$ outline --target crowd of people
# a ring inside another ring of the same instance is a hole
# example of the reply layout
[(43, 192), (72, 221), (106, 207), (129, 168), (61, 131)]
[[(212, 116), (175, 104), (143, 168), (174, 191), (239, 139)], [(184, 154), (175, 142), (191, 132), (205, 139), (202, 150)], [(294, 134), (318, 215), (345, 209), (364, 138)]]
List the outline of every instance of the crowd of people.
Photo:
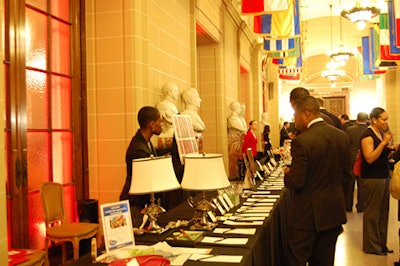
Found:
[[(398, 145), (393, 145), (393, 135), (388, 126), (389, 115), (387, 111), (380, 107), (373, 108), (369, 114), (362, 112), (358, 113), (356, 121), (351, 121), (348, 115), (343, 114), (339, 117), (325, 109), (323, 100), (311, 96), (307, 89), (299, 87), (292, 90), (290, 94), (290, 102), (294, 111), (295, 132), (289, 132), (290, 122), (284, 122), (280, 131), (280, 146), (290, 139), (292, 163), (284, 169), (284, 185), (290, 192), (290, 203), (288, 207), (287, 228), (287, 239), (289, 254), (288, 261), (290, 265), (334, 265), (336, 240), (343, 231), (342, 225), (347, 221), (346, 212), (352, 212), (355, 184), (357, 184), (357, 201), (355, 205), (357, 212), (363, 212), (363, 243), (362, 250), (367, 254), (384, 255), (394, 251), (387, 247), (387, 236), (389, 205), (390, 157), (396, 154), (393, 158), (398, 158)], [(158, 155), (149, 139), (154, 135), (161, 135), (163, 127), (168, 127), (168, 112), (164, 109), (147, 106), (139, 109), (138, 118), (140, 128), (132, 139), (126, 153), (127, 177), (120, 199), (129, 199), (133, 208), (133, 221), (140, 220), (140, 210), (149, 200), (148, 196), (133, 196), (128, 194), (132, 173), (132, 159)], [(243, 108), (237, 101), (231, 104), (231, 115), (228, 119), (228, 128), (243, 135), (241, 152), (246, 155), (251, 148), (251, 153), (257, 160), (258, 126), (257, 120), (251, 120), (247, 126), (241, 114)], [(195, 107), (186, 109), (194, 119), (194, 131), (201, 132), (206, 128), (197, 113), (201, 101), (196, 90), (186, 91), (186, 105)], [(261, 121), (263, 156), (273, 147), (269, 137), (271, 130), (269, 123)], [(361, 174), (357, 175), (352, 172), (358, 152), (361, 157)], [(165, 102), (158, 106), (169, 106)], [(174, 108), (170, 113), (177, 113)]]

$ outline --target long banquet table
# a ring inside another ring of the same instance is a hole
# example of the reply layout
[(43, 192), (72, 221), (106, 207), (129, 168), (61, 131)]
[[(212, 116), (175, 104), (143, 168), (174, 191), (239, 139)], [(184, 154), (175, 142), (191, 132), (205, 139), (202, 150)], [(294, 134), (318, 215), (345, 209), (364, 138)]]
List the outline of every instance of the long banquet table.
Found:
[[(200, 248), (212, 248), (211, 254), (218, 255), (239, 255), (243, 256), (241, 262), (232, 265), (252, 266), (279, 265), (286, 265), (287, 251), (285, 238), (285, 224), (287, 213), (287, 206), (289, 199), (289, 193), (285, 188), (276, 186), (271, 182), (282, 180), (282, 174), (280, 171), (279, 175), (272, 176), (268, 176), (262, 181), (257, 182), (257, 191), (269, 191), (270, 195), (279, 195), (270, 212), (268, 217), (263, 221), (262, 225), (254, 226), (236, 226), (242, 228), (249, 227), (256, 228), (256, 234), (248, 236), (248, 242), (244, 245), (229, 245), (213, 244), (197, 242), (193, 247)], [(160, 215), (158, 222), (161, 226), (165, 226), (169, 221), (184, 220), (190, 220), (195, 212), (185, 201), (175, 208)], [(135, 236), (135, 241), (137, 245), (151, 245), (164, 240), (175, 229), (170, 229), (160, 235), (147, 234)], [(87, 265), (98, 266), (107, 264), (99, 263), (92, 263), (90, 254), (86, 254), (73, 263), (69, 264), (74, 266)], [(212, 266), (220, 265), (222, 263), (188, 260), (184, 264), (184, 266), (192, 266), (199, 265)], [(240, 204), (231, 211), (233, 213), (245, 203), (246, 199), (242, 198)], [(219, 234), (215, 234), (211, 231), (206, 231), (205, 236), (222, 236)], [(245, 237), (242, 235), (228, 235), (224, 234), (223, 238), (232, 237)], [(225, 226), (222, 222), (218, 222), (218, 227), (224, 227), (235, 228), (235, 226)], [(278, 167), (276, 171), (283, 170)], [(252, 197), (257, 197), (255, 193)]]

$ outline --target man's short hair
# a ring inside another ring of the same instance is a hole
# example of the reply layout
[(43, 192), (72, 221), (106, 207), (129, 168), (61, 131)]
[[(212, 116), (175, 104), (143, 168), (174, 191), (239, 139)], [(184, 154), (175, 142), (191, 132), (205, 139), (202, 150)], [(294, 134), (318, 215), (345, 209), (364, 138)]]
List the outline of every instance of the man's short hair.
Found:
[(150, 122), (155, 121), (160, 118), (160, 113), (157, 108), (150, 106), (145, 106), (141, 108), (138, 113), (138, 121), (140, 128), (145, 128)]
[(295, 110), (297, 110), (301, 112), (303, 112), (307, 111), (316, 115), (318, 115), (320, 114), (320, 110), (318, 100), (312, 96), (305, 96), (300, 98), (295, 101)]
[(318, 99), (317, 97), (317, 101), (319, 102), (320, 107), (323, 107), (324, 105), (324, 99), (319, 97)]
[(291, 103), (296, 101), (298, 99), (305, 96), (309, 96), (310, 94), (308, 90), (303, 87), (297, 87), (293, 89), (292, 90), (290, 93), (290, 101)]
[(360, 122), (366, 122), (368, 119), (368, 114), (364, 112), (359, 112), (357, 115), (357, 121)]

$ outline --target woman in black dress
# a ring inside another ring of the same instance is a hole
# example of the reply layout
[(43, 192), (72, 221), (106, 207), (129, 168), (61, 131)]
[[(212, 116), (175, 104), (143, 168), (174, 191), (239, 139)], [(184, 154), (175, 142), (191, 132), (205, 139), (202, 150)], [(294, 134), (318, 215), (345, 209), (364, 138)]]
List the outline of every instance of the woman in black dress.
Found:
[(267, 156), (268, 154), (267, 150), (268, 151), (272, 148), (272, 144), (271, 144), (269, 136), (270, 132), (270, 127), (269, 125), (265, 125), (263, 131), (262, 135), (264, 150), (264, 156)]

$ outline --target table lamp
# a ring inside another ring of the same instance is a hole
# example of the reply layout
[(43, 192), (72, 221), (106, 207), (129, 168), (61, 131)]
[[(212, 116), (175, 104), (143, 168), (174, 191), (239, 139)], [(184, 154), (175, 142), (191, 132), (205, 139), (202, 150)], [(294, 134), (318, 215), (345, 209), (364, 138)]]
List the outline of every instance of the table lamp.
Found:
[(215, 209), (215, 205), (205, 199), (205, 191), (208, 191), (222, 189), (230, 186), (230, 184), (225, 171), (222, 154), (189, 154), (184, 156), (184, 173), (181, 185), (182, 189), (192, 191), (202, 191), (203, 193), (202, 199), (196, 204), (193, 202), (193, 198), (189, 196), (188, 201), (189, 205), (195, 209), (195, 214), (193, 218), (195, 222), (194, 229), (201, 230), (210, 230), (215, 227), (214, 223), (209, 221), (207, 217), (207, 213)]
[[(155, 193), (175, 190), (180, 188), (180, 185), (176, 178), (172, 163), (171, 157), (147, 157), (149, 158), (136, 159), (132, 160), (132, 179), (129, 194), (150, 194), (150, 205), (146, 204), (145, 208), (146, 212), (145, 213), (149, 218), (149, 225), (144, 232), (153, 233), (160, 233), (165, 230), (156, 223), (158, 214), (166, 211), (160, 204), (160, 198), (156, 204), (155, 201)], [(140, 229), (142, 230), (146, 219), (144, 216), (144, 221)]]

